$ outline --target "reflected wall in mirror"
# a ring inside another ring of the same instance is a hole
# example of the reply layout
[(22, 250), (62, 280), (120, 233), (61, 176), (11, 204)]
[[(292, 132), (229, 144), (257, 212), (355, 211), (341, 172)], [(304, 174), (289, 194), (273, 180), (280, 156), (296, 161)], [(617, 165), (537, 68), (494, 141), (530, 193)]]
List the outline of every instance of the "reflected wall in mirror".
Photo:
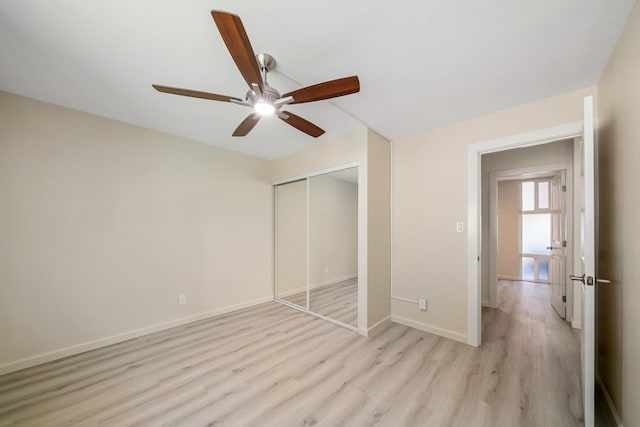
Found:
[(306, 257), (307, 245), (307, 184), (306, 180), (297, 181), (275, 186), (276, 208), (276, 294), (277, 298), (307, 309), (307, 276), (306, 269), (307, 261)]
[(309, 178), (309, 310), (313, 312), (354, 327), (358, 327), (358, 168), (354, 167)]

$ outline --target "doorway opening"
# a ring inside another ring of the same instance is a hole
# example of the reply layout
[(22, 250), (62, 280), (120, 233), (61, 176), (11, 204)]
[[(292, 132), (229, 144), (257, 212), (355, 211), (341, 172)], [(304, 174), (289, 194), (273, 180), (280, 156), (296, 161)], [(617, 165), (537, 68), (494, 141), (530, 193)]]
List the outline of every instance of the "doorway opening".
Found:
[[(574, 140), (582, 136), (582, 121), (559, 126), (473, 144), (468, 147), (468, 160), (467, 164), (468, 174), (468, 197), (467, 201), (468, 225), (468, 256), (467, 260), (468, 282), (468, 332), (467, 341), (469, 345), (480, 346), (482, 339), (481, 305), (487, 300), (489, 289), (482, 284), (489, 283), (489, 272), (489, 260), (496, 258), (488, 256), (490, 249), (489, 216), (488, 207), (489, 187), (487, 167), (489, 156), (512, 152), (520, 148), (532, 148), (548, 145), (554, 142), (566, 140)], [(576, 155), (576, 148), (572, 145), (572, 160)], [(509, 167), (503, 167), (495, 170), (505, 170)]]
[(508, 175), (504, 172), (490, 174), (493, 185), (490, 190), (492, 204), (490, 208), (491, 252), (495, 256), (491, 258), (489, 301), (483, 304), (494, 308), (498, 306), (497, 284), (501, 281), (530, 282), (543, 284), (550, 287), (550, 303), (561, 318), (571, 317), (573, 305), (573, 292), (566, 279), (567, 261), (571, 259), (572, 252), (571, 237), (572, 231), (571, 222), (567, 220), (571, 214), (571, 203), (567, 204), (572, 192), (566, 176), (571, 174), (571, 164), (567, 163), (563, 169), (515, 175)]
[(482, 240), (481, 253), (481, 278), (482, 306), (498, 308), (498, 280), (526, 281), (545, 284), (551, 288), (549, 302), (561, 317), (572, 320), (574, 312), (573, 287), (567, 283), (565, 264), (573, 259), (573, 198), (572, 194), (574, 150), (574, 138), (568, 138), (534, 146), (507, 150), (482, 155), (481, 162), (483, 196), (481, 201), (482, 223), (482, 234), (489, 237)]

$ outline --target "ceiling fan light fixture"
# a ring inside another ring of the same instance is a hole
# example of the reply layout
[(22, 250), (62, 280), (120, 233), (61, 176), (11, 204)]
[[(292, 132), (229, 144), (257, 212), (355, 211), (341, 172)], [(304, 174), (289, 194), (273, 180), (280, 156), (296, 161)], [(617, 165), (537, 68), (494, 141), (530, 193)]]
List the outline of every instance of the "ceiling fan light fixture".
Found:
[(272, 104), (262, 101), (258, 101), (253, 106), (256, 113), (257, 113), (264, 116), (273, 115), (275, 112), (275, 108)]

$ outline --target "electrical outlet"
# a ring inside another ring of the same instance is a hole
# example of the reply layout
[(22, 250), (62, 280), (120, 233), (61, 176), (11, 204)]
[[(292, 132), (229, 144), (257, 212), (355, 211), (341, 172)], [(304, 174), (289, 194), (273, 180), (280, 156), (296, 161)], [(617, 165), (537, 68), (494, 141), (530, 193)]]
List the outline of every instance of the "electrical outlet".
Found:
[(186, 295), (182, 294), (183, 295), (179, 295), (179, 304), (185, 304), (186, 302)]
[(427, 310), (427, 302), (426, 298), (423, 298), (419, 299), (419, 308), (420, 310), (425, 311)]

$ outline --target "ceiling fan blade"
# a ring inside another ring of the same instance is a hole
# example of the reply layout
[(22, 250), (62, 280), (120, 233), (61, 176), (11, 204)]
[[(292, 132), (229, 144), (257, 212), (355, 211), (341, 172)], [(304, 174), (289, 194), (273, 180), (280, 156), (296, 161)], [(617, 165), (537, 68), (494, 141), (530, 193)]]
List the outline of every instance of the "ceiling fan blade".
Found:
[(253, 129), (258, 122), (261, 116), (259, 114), (253, 113), (244, 119), (236, 129), (232, 135), (232, 136), (236, 137), (245, 136)]
[(242, 99), (211, 93), (199, 91), (176, 88), (158, 85), (153, 84), (153, 88), (160, 92), (179, 95), (198, 98), (227, 102), (232, 102), (232, 100), (242, 102)]
[[(283, 111), (284, 114), (279, 115), (279, 118), (297, 129), (315, 138), (316, 138), (325, 133), (325, 131), (314, 124), (301, 117), (294, 114), (288, 111)], [(289, 117), (285, 118), (285, 115)]]
[(283, 94), (282, 97), (292, 96), (294, 100), (291, 104), (303, 103), (333, 98), (359, 92), (360, 88), (358, 76), (349, 77), (333, 80), (306, 87), (290, 92)]
[(257, 84), (261, 90), (264, 88), (263, 81), (254, 51), (239, 16), (227, 12), (212, 10), (211, 14), (226, 45), (229, 52), (243, 77), (251, 89), (253, 83)]

